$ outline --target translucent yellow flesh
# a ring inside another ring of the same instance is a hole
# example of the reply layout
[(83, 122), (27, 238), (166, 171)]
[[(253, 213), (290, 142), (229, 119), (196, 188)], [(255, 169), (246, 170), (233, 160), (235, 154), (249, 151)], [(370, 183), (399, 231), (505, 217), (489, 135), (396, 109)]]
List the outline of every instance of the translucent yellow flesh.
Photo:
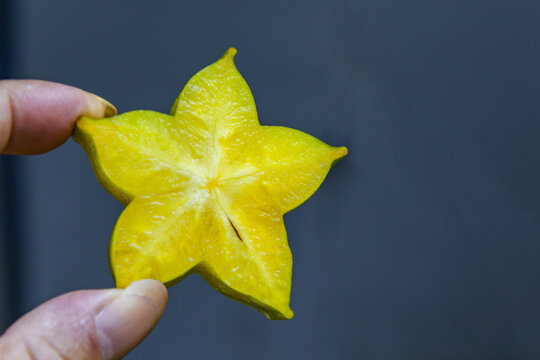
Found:
[(78, 121), (74, 136), (88, 154), (97, 177), (108, 191), (127, 206), (117, 222), (110, 244), (110, 265), (118, 287), (124, 287), (139, 279), (155, 278), (171, 286), (193, 272), (199, 273), (217, 290), (228, 296), (257, 308), (272, 319), (292, 319), (293, 313), (289, 306), (291, 283), (292, 259), (282, 218), (283, 214), (304, 202), (320, 185), (333, 163), (346, 154), (346, 148), (334, 148), (300, 131), (279, 127), (259, 126), (254, 102), (250, 90), (234, 65), (235, 49), (230, 49), (219, 61), (201, 71), (190, 80), (174, 104), (169, 115), (146, 111), (136, 111), (105, 119), (82, 118)]

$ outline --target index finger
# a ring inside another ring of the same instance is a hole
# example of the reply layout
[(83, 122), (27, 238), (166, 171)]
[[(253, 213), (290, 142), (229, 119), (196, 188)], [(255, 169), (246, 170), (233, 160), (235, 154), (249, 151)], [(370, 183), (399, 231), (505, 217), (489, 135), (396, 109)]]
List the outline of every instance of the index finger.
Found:
[(52, 150), (65, 142), (71, 134), (76, 120), (83, 115), (96, 118), (108, 117), (116, 114), (116, 108), (105, 100), (95, 95), (71, 86), (50, 82), (34, 80), (2, 80), (0, 84), (0, 153), (6, 153), (23, 155), (38, 154)]

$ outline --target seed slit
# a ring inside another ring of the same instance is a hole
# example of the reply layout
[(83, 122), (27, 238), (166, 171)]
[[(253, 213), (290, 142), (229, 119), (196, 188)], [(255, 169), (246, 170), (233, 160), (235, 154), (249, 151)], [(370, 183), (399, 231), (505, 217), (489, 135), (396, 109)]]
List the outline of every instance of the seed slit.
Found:
[(243, 241), (237, 229), (233, 223), (230, 218), (227, 217), (228, 220), (235, 233), (239, 240), (243, 243)]

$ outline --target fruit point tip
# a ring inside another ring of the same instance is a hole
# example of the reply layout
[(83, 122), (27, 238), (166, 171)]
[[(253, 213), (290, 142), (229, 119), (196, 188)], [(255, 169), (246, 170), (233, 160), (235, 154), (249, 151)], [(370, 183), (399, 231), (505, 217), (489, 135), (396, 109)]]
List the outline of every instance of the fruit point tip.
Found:
[(346, 147), (342, 146), (343, 147), (338, 147), (337, 149), (337, 153), (339, 157), (340, 158), (341, 158), (347, 155), (348, 153), (348, 149)]
[(232, 47), (230, 47), (223, 55), (221, 58), (233, 62), (234, 58), (237, 53), (237, 52), (236, 48)]
[(333, 161), (332, 162), (331, 166), (333, 166), (349, 153), (347, 148), (342, 146), (343, 147), (339, 147), (335, 148), (335, 156)]

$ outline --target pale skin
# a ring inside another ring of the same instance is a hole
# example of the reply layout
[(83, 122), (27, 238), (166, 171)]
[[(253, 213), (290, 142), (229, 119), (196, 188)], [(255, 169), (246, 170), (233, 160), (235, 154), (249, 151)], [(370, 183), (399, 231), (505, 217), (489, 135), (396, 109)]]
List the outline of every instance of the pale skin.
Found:
[[(67, 293), (48, 301), (25, 315), (13, 324), (0, 338), (0, 359), (119, 359), (141, 342), (157, 323), (167, 303), (167, 290), (161, 282), (154, 280), (139, 280), (125, 289), (84, 290)], [(0, 80), (0, 153), (24, 155), (39, 154), (52, 150), (65, 142), (71, 134), (76, 120), (82, 115), (99, 118), (116, 114), (116, 109), (108, 102), (94, 95), (76, 88), (56, 83), (31, 80)]]

